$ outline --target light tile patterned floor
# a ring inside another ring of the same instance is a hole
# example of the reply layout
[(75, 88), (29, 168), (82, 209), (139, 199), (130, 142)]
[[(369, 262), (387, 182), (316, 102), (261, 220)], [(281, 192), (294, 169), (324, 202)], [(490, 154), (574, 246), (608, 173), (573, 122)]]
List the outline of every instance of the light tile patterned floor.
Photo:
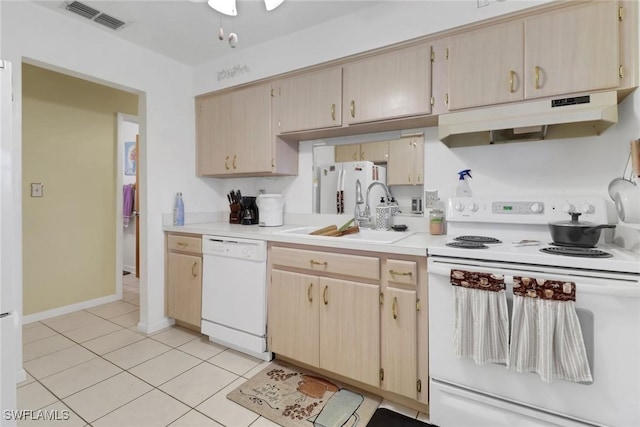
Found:
[[(46, 421), (46, 426), (181, 426), (272, 427), (276, 424), (226, 399), (226, 394), (268, 365), (263, 361), (210, 342), (207, 337), (179, 327), (174, 327), (149, 335), (137, 331), (139, 295), (138, 282), (133, 274), (123, 276), (123, 300), (23, 326), (24, 346), (24, 367), (28, 374), (27, 379), (18, 387), (18, 409), (69, 411), (70, 420)], [(425, 415), (383, 402), (383, 406), (425, 421)], [(39, 420), (19, 421), (18, 425), (45, 425)]]

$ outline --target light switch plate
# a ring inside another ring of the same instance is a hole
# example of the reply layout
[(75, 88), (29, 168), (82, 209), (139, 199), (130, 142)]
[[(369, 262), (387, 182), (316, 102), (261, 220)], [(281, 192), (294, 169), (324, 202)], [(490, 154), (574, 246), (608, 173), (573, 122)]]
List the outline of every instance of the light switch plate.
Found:
[(41, 183), (31, 183), (31, 197), (43, 197), (43, 184)]
[(436, 202), (438, 199), (438, 191), (436, 190), (426, 190), (425, 193), (425, 208), (430, 209), (432, 209), (436, 207)]

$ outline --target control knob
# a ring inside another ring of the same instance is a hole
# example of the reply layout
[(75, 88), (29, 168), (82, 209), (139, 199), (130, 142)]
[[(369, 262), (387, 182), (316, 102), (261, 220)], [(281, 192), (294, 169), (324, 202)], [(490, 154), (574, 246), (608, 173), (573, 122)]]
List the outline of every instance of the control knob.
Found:
[(530, 205), (530, 211), (534, 213), (541, 213), (543, 210), (544, 205), (541, 203), (535, 202)]
[(478, 210), (478, 206), (475, 202), (471, 201), (473, 202), (469, 202), (466, 206), (467, 209), (472, 212), (476, 212)]
[(589, 203), (587, 202), (586, 202), (581, 205), (581, 212), (585, 214), (589, 214), (594, 213), (595, 209), (595, 207)]
[(566, 203), (563, 203), (562, 208), (561, 206), (562, 211), (566, 213), (575, 212), (575, 206), (572, 204), (568, 202), (564, 202)]
[(456, 202), (454, 209), (457, 211), (462, 212), (465, 208), (464, 204), (461, 202)]

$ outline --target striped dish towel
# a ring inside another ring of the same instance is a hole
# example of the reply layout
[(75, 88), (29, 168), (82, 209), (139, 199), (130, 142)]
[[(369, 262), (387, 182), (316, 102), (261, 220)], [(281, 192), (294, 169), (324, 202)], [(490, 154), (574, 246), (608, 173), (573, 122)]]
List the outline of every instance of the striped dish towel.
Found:
[(471, 357), (477, 364), (496, 363), (508, 363), (508, 315), (503, 275), (497, 275), (459, 270), (451, 270), (450, 279), (453, 291), (454, 307), (454, 343), (455, 353), (458, 358)]
[(537, 372), (544, 382), (550, 383), (555, 378), (568, 381), (589, 383), (593, 382), (587, 357), (581, 329), (575, 309), (575, 300), (576, 290), (575, 283), (515, 276), (513, 288), (514, 296), (509, 369), (519, 372)]

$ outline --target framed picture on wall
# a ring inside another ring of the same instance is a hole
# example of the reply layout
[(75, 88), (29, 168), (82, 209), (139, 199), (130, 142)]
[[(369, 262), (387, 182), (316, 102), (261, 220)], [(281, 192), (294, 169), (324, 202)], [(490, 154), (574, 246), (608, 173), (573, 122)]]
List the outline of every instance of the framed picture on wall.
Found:
[(136, 175), (137, 160), (137, 156), (136, 147), (135, 141), (125, 141), (124, 160), (124, 171), (125, 175)]

